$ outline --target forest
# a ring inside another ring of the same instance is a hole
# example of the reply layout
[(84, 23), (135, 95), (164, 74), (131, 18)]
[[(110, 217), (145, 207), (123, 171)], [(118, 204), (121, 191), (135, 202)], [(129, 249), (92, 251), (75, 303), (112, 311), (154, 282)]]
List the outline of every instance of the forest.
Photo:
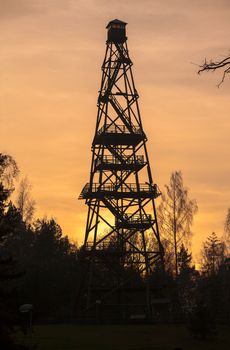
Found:
[[(35, 203), (31, 196), (29, 180), (24, 179), (16, 186), (19, 169), (16, 162), (10, 155), (0, 153), (0, 307), (1, 313), (0, 330), (1, 344), (5, 345), (4, 349), (19, 349), (12, 339), (13, 329), (21, 324), (19, 309), (20, 305), (31, 303), (34, 307), (34, 323), (61, 323), (76, 321), (75, 307), (80, 280), (81, 267), (80, 263), (81, 247), (71, 241), (69, 237), (63, 233), (61, 228), (55, 219), (42, 218), (34, 220)], [(181, 171), (176, 171), (171, 174), (169, 183), (165, 186), (165, 190), (158, 208), (158, 217), (164, 250), (165, 274), (164, 283), (170, 303), (170, 319), (154, 320), (161, 322), (185, 323), (194, 332), (204, 336), (215, 329), (217, 323), (229, 324), (230, 318), (230, 209), (228, 209), (222, 235), (218, 237), (215, 232), (211, 232), (203, 243), (200, 255), (200, 262), (199, 269), (194, 265), (191, 244), (193, 217), (199, 209), (195, 199), (190, 199), (188, 190), (184, 185)], [(157, 265), (150, 277), (154, 284), (161, 279)], [(128, 270), (126, 274), (135, 274), (136, 281), (141, 278), (139, 271)], [(110, 277), (104, 275), (105, 280)]]

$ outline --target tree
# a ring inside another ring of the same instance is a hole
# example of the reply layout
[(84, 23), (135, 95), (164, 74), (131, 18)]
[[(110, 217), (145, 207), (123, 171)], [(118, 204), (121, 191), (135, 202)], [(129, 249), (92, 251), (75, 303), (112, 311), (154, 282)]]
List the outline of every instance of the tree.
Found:
[(230, 254), (230, 208), (228, 208), (228, 210), (224, 225), (224, 241), (226, 249), (226, 253), (229, 254)]
[(183, 311), (187, 312), (189, 310), (193, 307), (195, 303), (197, 283), (198, 278), (199, 274), (195, 269), (195, 267), (192, 263), (192, 254), (185, 248), (183, 244), (182, 244), (178, 253), (178, 265), (179, 275), (177, 281), (178, 291), (180, 302), (181, 308), (182, 306)]
[(5, 191), (9, 191), (9, 195), (14, 189), (14, 181), (17, 176), (19, 173), (19, 169), (16, 162), (13, 158), (12, 156), (0, 153), (0, 181), (5, 190)]
[(230, 234), (230, 208), (228, 208), (228, 212), (226, 218), (224, 228), (226, 232)]
[(10, 196), (14, 189), (14, 180), (18, 173), (18, 169), (15, 162), (12, 157), (0, 154), (0, 316), (0, 348), (9, 349), (19, 349), (13, 343), (12, 336), (13, 326), (18, 320), (18, 306), (24, 304), (33, 304), (36, 310), (36, 317), (59, 319), (72, 316), (73, 306), (76, 295), (76, 288), (78, 283), (79, 265), (77, 257), (77, 247), (69, 241), (68, 236), (63, 236), (61, 228), (54, 219), (49, 220), (45, 219), (38, 220), (27, 226), (28, 220), (28, 204), (31, 200), (29, 183), (26, 178), (20, 184), (17, 204), (19, 205), (17, 209), (10, 200)]
[(30, 223), (33, 217), (35, 210), (35, 202), (32, 197), (31, 194), (31, 185), (27, 177), (24, 177), (20, 182), (16, 200), (16, 205), (21, 215), (24, 222), (28, 224)]
[(219, 70), (223, 71), (222, 78), (218, 85), (219, 88), (220, 86), (224, 81), (227, 73), (230, 73), (230, 56), (227, 56), (227, 57), (221, 60), (217, 61), (210, 60), (210, 61), (205, 60), (200, 66), (198, 73), (199, 74), (205, 71), (214, 71)]
[[(16, 163), (11, 156), (5, 155), (0, 153), (0, 244), (0, 248), (3, 248), (6, 237), (11, 234), (11, 228), (10, 221), (12, 218), (11, 214), (13, 209), (12, 203), (9, 203), (9, 197), (13, 190), (13, 182), (19, 171)], [(0, 251), (0, 264), (1, 262), (1, 255), (2, 251)]]
[(201, 252), (202, 261), (201, 270), (202, 274), (201, 275), (197, 291), (198, 300), (205, 304), (213, 320), (217, 320), (221, 321), (229, 319), (229, 269), (225, 262), (226, 262), (225, 255), (225, 246), (222, 240), (218, 238), (215, 232), (209, 235), (204, 243)]
[(223, 264), (224, 260), (224, 243), (218, 239), (218, 238), (215, 232), (212, 233), (212, 234), (208, 236), (207, 240), (204, 242), (203, 247), (201, 252), (202, 260), (202, 271), (208, 276), (212, 276), (216, 275), (219, 271), (221, 265)]
[(162, 195), (162, 201), (158, 209), (158, 213), (159, 223), (161, 234), (163, 241), (166, 241), (170, 244), (167, 244), (166, 254), (173, 254), (174, 265), (173, 268), (173, 272), (178, 277), (178, 248), (183, 244), (186, 246), (192, 234), (191, 228), (193, 221), (194, 214), (198, 211), (198, 207), (195, 199), (189, 199), (188, 189), (184, 187), (182, 175), (181, 171), (176, 171), (171, 174), (169, 185), (165, 185), (166, 193)]
[(184, 274), (185, 273), (193, 267), (191, 267), (192, 261), (192, 254), (188, 252), (188, 249), (186, 249), (183, 243), (182, 244), (178, 253), (178, 271), (180, 275)]
[(54, 219), (40, 219), (35, 222), (33, 226), (33, 242), (27, 253), (29, 260), (25, 262), (25, 269), (26, 273), (23, 279), (21, 289), (21, 295), (24, 295), (25, 300), (31, 300), (34, 305), (36, 305), (37, 317), (47, 317), (55, 319), (57, 317), (65, 317), (70, 316), (73, 307), (76, 290), (77, 265), (76, 252), (76, 246), (70, 243), (67, 236), (63, 236), (61, 228)]
[(6, 243), (12, 234), (14, 228), (15, 222), (20, 222), (21, 218), (20, 214), (18, 213), (16, 209), (9, 200), (10, 195), (13, 190), (13, 182), (18, 173), (18, 167), (12, 156), (0, 154), (0, 312), (1, 316), (0, 321), (0, 344), (2, 349), (25, 349), (25, 347), (16, 345), (11, 335), (13, 326), (16, 318), (15, 314), (15, 310), (17, 310), (15, 303), (12, 282), (13, 281), (23, 274), (18, 270), (16, 262), (8, 253), (6, 247)]

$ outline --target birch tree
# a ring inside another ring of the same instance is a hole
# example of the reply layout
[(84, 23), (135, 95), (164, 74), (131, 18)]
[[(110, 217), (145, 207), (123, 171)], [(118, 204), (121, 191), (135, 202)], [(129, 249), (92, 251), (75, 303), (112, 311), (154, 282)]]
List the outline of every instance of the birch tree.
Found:
[(173, 273), (178, 277), (178, 252), (182, 245), (187, 246), (192, 235), (191, 227), (193, 222), (193, 218), (198, 209), (198, 207), (195, 199), (190, 199), (188, 189), (184, 187), (182, 175), (181, 171), (176, 171), (171, 174), (170, 180), (168, 185), (165, 185), (166, 191), (162, 195), (162, 201), (158, 209), (158, 217), (162, 241), (166, 241), (167, 243), (165, 250), (165, 254), (173, 255)]
[(31, 189), (32, 187), (27, 177), (24, 177), (20, 182), (16, 200), (16, 205), (21, 215), (24, 222), (28, 224), (30, 223), (33, 217), (35, 210), (35, 202), (31, 194)]
[(230, 254), (230, 208), (228, 208), (228, 210), (224, 225), (224, 241), (226, 249), (226, 252), (229, 256)]

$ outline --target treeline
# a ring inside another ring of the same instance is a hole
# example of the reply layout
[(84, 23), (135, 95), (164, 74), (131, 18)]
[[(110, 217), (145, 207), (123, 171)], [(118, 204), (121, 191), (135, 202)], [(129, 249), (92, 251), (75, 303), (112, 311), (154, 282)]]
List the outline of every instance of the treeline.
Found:
[(181, 172), (173, 172), (170, 178), (169, 184), (165, 186), (165, 191), (162, 196), (162, 200), (158, 210), (158, 216), (162, 243), (164, 247), (165, 255), (165, 267), (171, 303), (172, 311), (172, 320), (177, 321), (185, 320), (197, 313), (207, 316), (210, 320), (222, 322), (230, 322), (230, 210), (228, 210), (222, 234), (220, 239), (214, 231), (209, 235), (203, 243), (201, 249), (199, 263), (194, 265), (191, 248), (192, 230), (193, 219), (198, 210), (198, 206), (195, 199), (190, 199), (188, 190), (184, 185)]
[(14, 191), (14, 181), (19, 172), (17, 165), (13, 158), (8, 155), (0, 154), (0, 316), (0, 347), (6, 349), (18, 349), (14, 343), (11, 336), (13, 326), (20, 323), (19, 306), (23, 304), (34, 304), (34, 317), (39, 321), (54, 321), (70, 317), (76, 296), (78, 267), (77, 252), (77, 247), (69, 241), (68, 237), (63, 235), (61, 228), (53, 219), (38, 219), (32, 223), (32, 216), (34, 209), (34, 203), (31, 199), (27, 179), (20, 182), (19, 191), (14, 205), (11, 200), (11, 196)]
[[(54, 219), (41, 219), (33, 221), (34, 203), (30, 195), (28, 180), (24, 179), (20, 184), (14, 205), (11, 200), (11, 196), (14, 191), (14, 181), (19, 172), (17, 165), (13, 158), (8, 155), (0, 154), (0, 311), (1, 315), (0, 324), (0, 333), (1, 339), (7, 337), (10, 327), (18, 318), (18, 305), (30, 303), (34, 305), (35, 319), (42, 321), (56, 321), (65, 320), (71, 317), (76, 299), (79, 281), (80, 269), (79, 258), (81, 249), (71, 242), (68, 237), (63, 235), (61, 228)], [(215, 233), (211, 233), (203, 244), (199, 271), (194, 267), (191, 250), (191, 243), (193, 218), (198, 210), (197, 202), (189, 197), (189, 191), (184, 186), (181, 172), (176, 172), (171, 175), (169, 183), (166, 187), (158, 212), (159, 225), (165, 254), (165, 286), (170, 303), (171, 321), (178, 321), (185, 320), (188, 314), (196, 309), (207, 310), (213, 320), (229, 322), (230, 318), (230, 263), (229, 259), (230, 225), (230, 208), (226, 218), (223, 237), (219, 239)], [(152, 279), (153, 283), (157, 283), (157, 269), (153, 273)], [(147, 243), (151, 246), (151, 240)]]

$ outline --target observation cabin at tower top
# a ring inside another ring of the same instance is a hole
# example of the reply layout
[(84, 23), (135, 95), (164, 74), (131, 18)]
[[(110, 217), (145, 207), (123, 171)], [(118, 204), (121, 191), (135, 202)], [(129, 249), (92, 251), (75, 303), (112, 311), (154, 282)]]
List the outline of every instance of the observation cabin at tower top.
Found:
[(119, 43), (123, 43), (127, 40), (126, 33), (126, 27), (127, 23), (124, 22), (117, 19), (110, 21), (106, 27), (107, 30), (108, 28), (108, 42)]

